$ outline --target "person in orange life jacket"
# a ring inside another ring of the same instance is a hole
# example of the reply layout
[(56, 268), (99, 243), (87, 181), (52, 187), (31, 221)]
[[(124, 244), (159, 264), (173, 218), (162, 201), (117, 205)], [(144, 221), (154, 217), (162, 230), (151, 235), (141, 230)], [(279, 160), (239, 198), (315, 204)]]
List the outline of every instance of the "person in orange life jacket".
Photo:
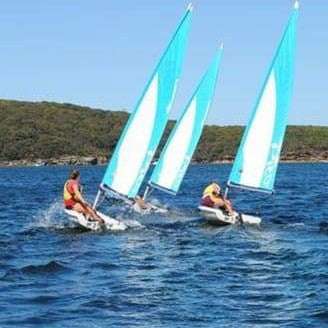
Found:
[(201, 205), (204, 206), (223, 209), (223, 210), (227, 211), (229, 215), (232, 215), (233, 213), (232, 203), (227, 199), (224, 199), (220, 192), (222, 190), (221, 189), (218, 183), (214, 182), (213, 182), (204, 189), (203, 194), (201, 201)]
[(82, 188), (80, 184), (80, 174), (78, 170), (75, 169), (71, 171), (70, 178), (64, 185), (64, 191), (63, 195), (65, 208), (68, 209), (73, 210), (80, 213), (87, 214), (91, 216), (91, 221), (103, 222), (103, 220), (92, 207), (92, 206), (87, 203), (84, 199), (81, 193), (82, 192)]

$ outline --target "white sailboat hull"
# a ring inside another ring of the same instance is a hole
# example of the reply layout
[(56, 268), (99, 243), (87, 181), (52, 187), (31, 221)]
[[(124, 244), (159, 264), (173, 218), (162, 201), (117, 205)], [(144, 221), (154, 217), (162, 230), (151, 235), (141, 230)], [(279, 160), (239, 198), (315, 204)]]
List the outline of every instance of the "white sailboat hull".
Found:
[(205, 219), (208, 223), (215, 225), (222, 226), (231, 224), (235, 224), (239, 225), (242, 224), (246, 224), (259, 225), (261, 222), (261, 218), (259, 217), (247, 214), (240, 213), (234, 212), (234, 214), (230, 216), (224, 213), (221, 209), (208, 207), (206, 206), (199, 206), (198, 209), (200, 210), (201, 214)]
[(98, 211), (97, 212), (100, 217), (104, 220), (104, 224), (97, 222), (88, 220), (88, 216), (81, 213), (79, 213), (73, 210), (69, 210), (65, 209), (65, 211), (68, 215), (70, 220), (76, 224), (87, 229), (94, 230), (92, 231), (110, 230), (119, 231), (126, 230), (128, 226), (124, 223), (118, 220), (112, 218)]

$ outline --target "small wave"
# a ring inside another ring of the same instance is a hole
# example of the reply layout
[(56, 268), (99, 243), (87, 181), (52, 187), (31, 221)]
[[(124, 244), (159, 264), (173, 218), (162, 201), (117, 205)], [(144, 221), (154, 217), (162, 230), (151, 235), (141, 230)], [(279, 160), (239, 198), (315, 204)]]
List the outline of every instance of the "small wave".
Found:
[(130, 228), (143, 228), (146, 227), (139, 222), (139, 221), (133, 219), (129, 220), (131, 219), (124, 219), (126, 220), (122, 219), (124, 220), (120, 220), (124, 223)]
[(297, 222), (295, 223), (289, 223), (285, 226), (289, 228), (291, 227), (292, 228), (298, 228), (303, 227), (306, 225), (302, 222)]
[(28, 304), (29, 303), (36, 304), (44, 305), (42, 304), (53, 302), (58, 300), (59, 298), (59, 297), (52, 295), (40, 295), (38, 296), (32, 297), (27, 299)]
[(273, 218), (271, 221), (272, 223), (280, 225), (285, 225), (286, 223), (286, 221), (281, 219), (282, 218)]
[(319, 223), (319, 230), (322, 232), (328, 232), (328, 222), (324, 221), (323, 221)]
[(320, 319), (324, 319), (324, 321), (328, 321), (328, 310), (321, 310), (323, 311), (318, 311), (312, 314), (311, 317), (320, 318)]
[(307, 298), (317, 297), (318, 295), (318, 293), (314, 291), (310, 291), (312, 292), (308, 292), (307, 294), (303, 295)]
[(169, 205), (167, 204), (165, 204), (161, 203), (159, 199), (156, 198), (152, 198), (148, 201), (153, 205), (167, 210), (169, 209)]
[(174, 220), (158, 220), (150, 222), (149, 222), (148, 226), (151, 227), (152, 227), (152, 231), (163, 232), (173, 231), (184, 230), (186, 227), (186, 222), (189, 223), (191, 223), (189, 221), (185, 221), (177, 219), (172, 219)]
[(45, 264), (33, 265), (29, 265), (21, 268), (20, 271), (24, 274), (48, 274), (55, 273), (66, 270), (67, 268), (63, 265), (58, 262), (55, 261), (51, 261)]
[(23, 278), (23, 273), (18, 269), (17, 269), (12, 268), (8, 270), (0, 277), (0, 282), (1, 280), (5, 281), (9, 281), (20, 280)]
[(141, 224), (138, 220), (134, 219), (127, 219), (125, 215), (123, 214), (126, 212), (117, 213), (115, 217), (113, 216), (115, 219), (120, 221), (128, 226), (128, 228), (145, 228), (145, 226)]
[(29, 265), (19, 268), (12, 268), (6, 271), (0, 278), (0, 280), (9, 281), (21, 280), (25, 278), (23, 276), (34, 275), (53, 274), (68, 270), (68, 268), (61, 264), (55, 261), (51, 261), (45, 264), (33, 265)]
[[(120, 310), (120, 306), (115, 304), (115, 301), (113, 300), (98, 299), (94, 299), (81, 304), (81, 307), (86, 308), (100, 309), (104, 309), (109, 310), (116, 311)], [(94, 325), (96, 326), (94, 327), (100, 327), (98, 326)]]
[(94, 263), (93, 266), (94, 268), (98, 268), (100, 269), (107, 270), (105, 271), (110, 270), (119, 269), (121, 267), (118, 265), (113, 263), (103, 262), (97, 262), (99, 263)]

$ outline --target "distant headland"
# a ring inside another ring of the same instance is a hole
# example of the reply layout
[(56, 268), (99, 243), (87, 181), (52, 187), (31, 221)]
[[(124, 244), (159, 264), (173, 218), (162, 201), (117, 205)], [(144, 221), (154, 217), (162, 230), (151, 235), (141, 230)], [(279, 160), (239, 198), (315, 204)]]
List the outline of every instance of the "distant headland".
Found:
[[(0, 166), (16, 166), (27, 165), (31, 166), (52, 165), (90, 165), (105, 164), (112, 155), (114, 148), (129, 115), (126, 111), (101, 110), (67, 103), (43, 102), (31, 102), (8, 100), (0, 100)], [(285, 142), (283, 147), (281, 160), (291, 162), (328, 162), (328, 127), (318, 126), (288, 126)], [(193, 162), (200, 163), (228, 163), (233, 161), (244, 127), (240, 126), (212, 126), (205, 126), (198, 148), (193, 157)], [(162, 148), (175, 122), (170, 120), (158, 149)]]

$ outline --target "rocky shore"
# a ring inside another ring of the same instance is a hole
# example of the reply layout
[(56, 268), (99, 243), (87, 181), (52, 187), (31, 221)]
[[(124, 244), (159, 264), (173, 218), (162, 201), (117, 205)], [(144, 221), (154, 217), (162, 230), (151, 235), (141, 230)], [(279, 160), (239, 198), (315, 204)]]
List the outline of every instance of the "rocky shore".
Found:
[[(42, 159), (26, 159), (7, 161), (0, 161), (0, 166), (65, 166), (74, 165), (78, 166), (83, 165), (103, 165), (109, 162), (107, 157), (87, 156), (63, 156), (58, 158)], [(320, 162), (324, 163), (328, 162), (328, 152), (323, 152), (319, 154), (315, 154), (312, 152), (305, 152), (303, 153), (291, 153), (285, 154), (281, 157), (280, 162), (300, 163), (305, 162)], [(202, 164), (203, 163), (224, 164), (228, 164), (233, 162), (234, 158), (230, 156), (226, 156), (222, 158), (222, 159), (210, 162), (206, 161), (196, 161), (192, 163)]]
[(108, 161), (107, 157), (85, 156), (63, 156), (58, 158), (42, 159), (26, 159), (7, 161), (0, 161), (0, 166), (57, 166), (78, 165), (76, 166), (83, 165), (99, 165), (107, 163)]
[[(280, 162), (284, 162), (297, 163), (308, 162), (310, 163), (321, 162), (325, 163), (328, 162), (328, 151), (319, 152), (307, 151), (305, 152), (290, 152), (286, 154), (282, 154), (281, 159), (280, 157)], [(232, 163), (234, 159), (234, 158), (230, 156), (226, 156), (221, 160), (215, 161), (212, 163)]]

